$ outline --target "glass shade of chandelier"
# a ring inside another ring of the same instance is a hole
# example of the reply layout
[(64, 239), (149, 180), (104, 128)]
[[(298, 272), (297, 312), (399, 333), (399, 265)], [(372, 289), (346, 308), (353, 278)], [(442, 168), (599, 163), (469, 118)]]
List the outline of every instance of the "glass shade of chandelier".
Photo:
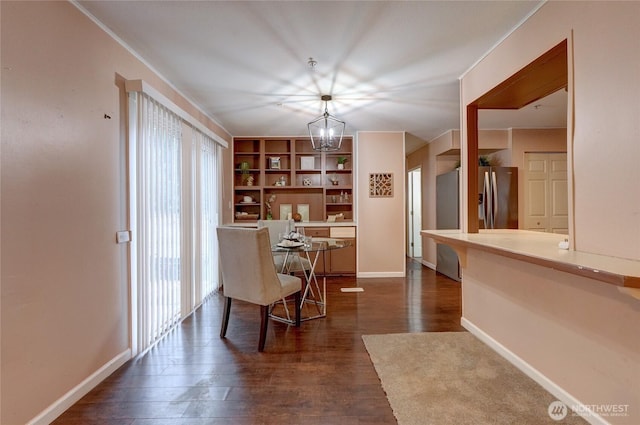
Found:
[(340, 149), (342, 142), (345, 126), (345, 122), (334, 117), (329, 114), (327, 108), (327, 102), (332, 100), (331, 95), (322, 95), (321, 100), (325, 102), (325, 111), (323, 115), (308, 123), (308, 129), (311, 140), (313, 150), (318, 151), (336, 151)]

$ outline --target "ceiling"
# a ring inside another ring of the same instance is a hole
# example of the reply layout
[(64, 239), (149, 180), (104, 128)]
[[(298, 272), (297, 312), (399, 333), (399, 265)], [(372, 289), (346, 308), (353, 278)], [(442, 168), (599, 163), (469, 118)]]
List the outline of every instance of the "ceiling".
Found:
[[(328, 105), (329, 113), (347, 122), (348, 135), (360, 131), (406, 131), (427, 142), (453, 128), (459, 128), (459, 77), (528, 16), (540, 6), (541, 1), (177, 1), (111, 1), (89, 0), (75, 3), (98, 20), (176, 88), (234, 136), (274, 136), (307, 134), (306, 123), (323, 113), (325, 105), (319, 98), (326, 93), (334, 98)], [(519, 111), (480, 111), (480, 128), (537, 127), (562, 127), (566, 125), (566, 94), (563, 90)], [(406, 147), (409, 153), (420, 146), (415, 143)], [(308, 65), (310, 57), (317, 62), (314, 68)]]

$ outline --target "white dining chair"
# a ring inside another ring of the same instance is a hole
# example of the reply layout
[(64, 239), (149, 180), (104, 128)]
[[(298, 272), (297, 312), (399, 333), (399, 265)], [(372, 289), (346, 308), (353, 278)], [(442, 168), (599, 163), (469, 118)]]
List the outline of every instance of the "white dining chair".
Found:
[(301, 279), (292, 275), (277, 273), (273, 259), (268, 230), (264, 228), (257, 229), (222, 227), (218, 227), (217, 232), (220, 256), (220, 264), (222, 275), (223, 292), (225, 300), (220, 336), (225, 339), (229, 320), (232, 299), (240, 300), (251, 303), (260, 305), (261, 321), (258, 350), (263, 352), (265, 344), (269, 317), (269, 306), (294, 294), (295, 302), (295, 325), (300, 326), (300, 306), (302, 283)]

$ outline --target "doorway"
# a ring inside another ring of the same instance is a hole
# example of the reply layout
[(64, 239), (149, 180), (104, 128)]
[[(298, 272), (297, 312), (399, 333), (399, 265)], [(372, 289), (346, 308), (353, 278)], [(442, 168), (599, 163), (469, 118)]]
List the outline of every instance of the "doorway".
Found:
[(407, 230), (408, 237), (407, 240), (407, 255), (412, 258), (419, 259), (422, 257), (422, 239), (420, 232), (422, 229), (422, 195), (421, 172), (421, 168), (417, 168), (408, 172), (408, 187)]

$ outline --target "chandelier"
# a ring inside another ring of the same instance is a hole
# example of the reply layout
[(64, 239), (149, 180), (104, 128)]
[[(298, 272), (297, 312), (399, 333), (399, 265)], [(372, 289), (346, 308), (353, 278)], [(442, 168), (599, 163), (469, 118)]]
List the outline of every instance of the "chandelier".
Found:
[(321, 100), (325, 102), (325, 111), (323, 115), (308, 123), (308, 129), (311, 140), (313, 150), (320, 151), (335, 151), (340, 149), (345, 127), (345, 122), (334, 117), (329, 114), (327, 108), (327, 102), (332, 100), (332, 95), (322, 95)]

